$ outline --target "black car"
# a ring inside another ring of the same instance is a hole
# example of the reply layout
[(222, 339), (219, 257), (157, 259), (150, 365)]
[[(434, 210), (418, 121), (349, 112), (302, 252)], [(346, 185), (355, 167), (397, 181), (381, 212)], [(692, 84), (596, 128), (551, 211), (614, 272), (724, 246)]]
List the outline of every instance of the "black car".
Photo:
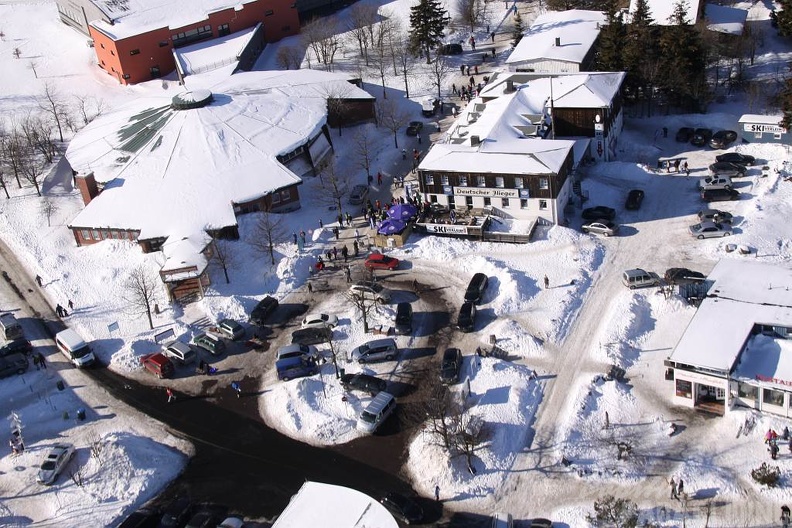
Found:
[(714, 189), (701, 190), (701, 199), (707, 202), (739, 200), (740, 198), (740, 192), (734, 189), (719, 188)]
[(482, 273), (476, 273), (472, 278), (466, 290), (464, 298), (465, 301), (477, 304), (481, 301), (488, 285), (488, 276)]
[(448, 44), (444, 44), (440, 46), (439, 51), (440, 55), (458, 55), (463, 53), (463, 49), (461, 44), (455, 43)]
[(738, 136), (737, 132), (730, 130), (722, 130), (715, 133), (712, 137), (709, 142), (710, 147), (717, 149), (721, 149), (726, 148), (730, 145), (736, 140)]
[(228, 508), (222, 505), (210, 504), (206, 504), (199, 507), (197, 512), (195, 512), (186, 525), (185, 528), (216, 528), (226, 517), (228, 512)]
[(752, 156), (743, 154), (736, 152), (730, 152), (716, 156), (716, 162), (727, 162), (739, 164), (745, 166), (752, 166), (755, 162), (755, 158)]
[(629, 210), (635, 210), (639, 209), (642, 203), (644, 196), (644, 191), (639, 189), (634, 189), (629, 191), (625, 204), (625, 208)]
[(462, 361), (462, 355), (460, 350), (456, 348), (449, 348), (444, 352), (440, 368), (440, 379), (443, 384), (452, 384), (459, 381), (460, 372)]
[(165, 509), (159, 524), (160, 528), (178, 528), (183, 526), (191, 516), (194, 510), (193, 505), (187, 497), (178, 497), (171, 502)]
[(310, 327), (298, 330), (297, 330), (292, 333), (292, 344), (314, 345), (329, 342), (332, 337), (332, 329), (325, 327)]
[(733, 215), (728, 212), (715, 209), (701, 209), (697, 214), (699, 221), (711, 221), (717, 223), (722, 223), (731, 224), (733, 220)]
[(681, 142), (685, 143), (689, 142), (692, 138), (694, 133), (694, 129), (690, 127), (681, 127), (677, 132), (675, 138), (677, 142)]
[(160, 510), (153, 508), (144, 507), (134, 512), (125, 519), (117, 528), (157, 528), (162, 514)]
[(703, 281), (707, 277), (702, 273), (685, 268), (670, 268), (665, 273), (664, 278), (667, 284), (679, 284), (698, 283)]
[(259, 302), (250, 314), (249, 322), (254, 325), (260, 326), (264, 324), (265, 320), (278, 308), (278, 300), (270, 296), (267, 296)]
[(470, 332), (474, 331), (476, 311), (476, 306), (474, 302), (464, 302), (461, 308), (458, 316), (457, 327), (463, 332)]
[(719, 161), (709, 165), (709, 170), (714, 174), (722, 175), (732, 177), (744, 177), (747, 170), (746, 166), (736, 163)]
[(616, 211), (612, 208), (604, 206), (596, 206), (590, 208), (584, 209), (581, 214), (581, 215), (584, 220), (597, 220), (602, 219), (610, 221), (614, 220), (616, 213)]
[(0, 358), (0, 378), (8, 377), (14, 374), (22, 374), (27, 370), (29, 363), (26, 356), (22, 354), (17, 353), (15, 354), (10, 354), (4, 357)]
[(18, 353), (25, 354), (29, 353), (32, 349), (32, 345), (28, 340), (24, 339), (16, 339), (5, 344), (0, 350), (0, 357), (9, 356), (7, 355)]
[(423, 518), (423, 510), (413, 499), (397, 493), (391, 492), (380, 500), (381, 504), (396, 518), (407, 525), (420, 523)]
[(406, 135), (411, 136), (416, 136), (422, 131), (424, 124), (420, 121), (411, 121), (408, 125), (406, 129)]
[(355, 390), (370, 393), (372, 396), (387, 389), (387, 382), (374, 376), (363, 374), (346, 374), (346, 373), (341, 376), (340, 381), (341, 385), (347, 390)]
[(397, 335), (408, 335), (412, 333), (412, 318), (413, 312), (411, 303), (406, 302), (400, 302), (397, 306), (395, 321), (395, 326), (394, 330)]
[(691, 144), (701, 147), (707, 145), (713, 134), (711, 129), (704, 128), (696, 128), (693, 135), (691, 139)]

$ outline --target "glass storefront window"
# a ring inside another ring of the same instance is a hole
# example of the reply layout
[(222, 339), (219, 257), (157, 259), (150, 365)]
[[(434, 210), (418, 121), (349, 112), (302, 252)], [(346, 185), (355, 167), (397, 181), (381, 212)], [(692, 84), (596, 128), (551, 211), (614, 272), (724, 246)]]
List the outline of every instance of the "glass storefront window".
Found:
[(755, 386), (740, 382), (738, 385), (738, 395), (740, 398), (751, 399), (755, 400), (758, 399), (758, 388)]
[(688, 398), (692, 398), (692, 382), (684, 380), (678, 379), (676, 381), (676, 396)]
[(784, 393), (776, 390), (766, 388), (762, 390), (763, 394), (763, 403), (768, 404), (779, 406), (784, 406)]

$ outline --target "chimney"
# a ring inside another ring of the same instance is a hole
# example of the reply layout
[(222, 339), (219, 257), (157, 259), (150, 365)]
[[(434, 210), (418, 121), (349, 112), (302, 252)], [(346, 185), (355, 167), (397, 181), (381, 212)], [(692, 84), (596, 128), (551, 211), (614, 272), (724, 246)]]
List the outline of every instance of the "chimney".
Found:
[(481, 143), (480, 138), (478, 135), (472, 135), (470, 141), (471, 139), (471, 146), (477, 146)]
[(560, 47), (561, 45), (561, 39), (560, 37), (556, 37), (555, 40), (555, 45), (556, 47)]
[(504, 91), (504, 93), (512, 93), (515, 91), (513, 79), (508, 79), (506, 82), (506, 87)]
[(99, 194), (99, 190), (95, 180), (94, 173), (92, 172), (84, 175), (75, 175), (75, 184), (79, 189), (85, 205), (87, 205)]

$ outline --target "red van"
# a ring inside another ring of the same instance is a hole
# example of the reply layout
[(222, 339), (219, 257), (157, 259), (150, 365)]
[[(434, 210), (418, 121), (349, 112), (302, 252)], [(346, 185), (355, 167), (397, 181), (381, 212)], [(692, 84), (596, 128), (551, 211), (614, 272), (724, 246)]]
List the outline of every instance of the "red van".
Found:
[(173, 377), (175, 370), (173, 362), (162, 353), (147, 354), (141, 358), (141, 362), (144, 368), (156, 376), (161, 379)]

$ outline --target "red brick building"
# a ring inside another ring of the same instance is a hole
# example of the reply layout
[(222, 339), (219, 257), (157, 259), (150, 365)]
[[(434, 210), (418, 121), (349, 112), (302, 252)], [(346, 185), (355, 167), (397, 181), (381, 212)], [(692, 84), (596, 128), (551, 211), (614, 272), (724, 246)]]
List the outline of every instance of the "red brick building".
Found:
[[(132, 84), (158, 78), (175, 70), (174, 49), (191, 44), (224, 36), (262, 24), (264, 42), (275, 42), (284, 37), (299, 33), (298, 13), (292, 0), (193, 0), (186, 2), (175, 0), (122, 0), (111, 5), (87, 0), (59, 0), (58, 5), (61, 18), (67, 17), (74, 27), (87, 26), (96, 53), (99, 66), (115, 77), (123, 84)], [(95, 13), (97, 8), (104, 15), (94, 20), (88, 20), (89, 13)], [(93, 9), (89, 10), (79, 5), (88, 3)], [(68, 9), (60, 4), (68, 4)]]

